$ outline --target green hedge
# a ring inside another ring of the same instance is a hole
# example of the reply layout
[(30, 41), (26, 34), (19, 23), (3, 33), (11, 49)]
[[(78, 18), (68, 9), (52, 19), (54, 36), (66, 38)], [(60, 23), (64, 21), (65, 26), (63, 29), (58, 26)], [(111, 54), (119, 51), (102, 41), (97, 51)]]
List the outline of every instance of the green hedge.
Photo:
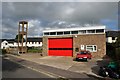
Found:
[(28, 53), (42, 53), (42, 49), (36, 48), (31, 48), (33, 49), (28, 49)]
[(4, 49), (0, 49), (0, 55), (3, 55), (7, 53), (8, 52)]

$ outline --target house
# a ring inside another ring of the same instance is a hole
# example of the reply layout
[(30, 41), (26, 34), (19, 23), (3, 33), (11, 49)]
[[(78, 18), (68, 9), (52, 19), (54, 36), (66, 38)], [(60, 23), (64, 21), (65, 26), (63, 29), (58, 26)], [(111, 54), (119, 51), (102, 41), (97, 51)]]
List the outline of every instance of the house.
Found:
[(106, 31), (106, 42), (109, 43), (115, 43), (118, 37), (118, 34), (120, 34), (120, 31)]
[(1, 39), (1, 49), (6, 49), (13, 46), (14, 40), (15, 39)]
[(84, 50), (88, 50), (92, 53), (93, 57), (103, 57), (106, 53), (106, 36), (105, 31), (106, 27), (104, 26), (92, 26), (88, 27), (84, 27), (74, 28), (69, 28), (53, 29), (48, 29), (43, 31), (43, 52), (44, 54), (42, 55), (51, 56), (73, 56), (73, 57), (75, 56), (77, 51), (76, 51), (78, 48), (78, 51)]
[(6, 49), (10, 46), (8, 46), (8, 42), (5, 40), (1, 42), (1, 49)]
[[(1, 49), (13, 48), (17, 48), (18, 47), (18, 43), (16, 39), (1, 39)], [(28, 37), (27, 40), (28, 40), (27, 43), (27, 47), (41, 47), (42, 45), (42, 37)], [(23, 46), (25, 46), (25, 42), (24, 41)], [(19, 42), (20, 46), (22, 45), (20, 44)]]
[(42, 37), (31, 37), (27, 38), (27, 46), (30, 47), (42, 47)]

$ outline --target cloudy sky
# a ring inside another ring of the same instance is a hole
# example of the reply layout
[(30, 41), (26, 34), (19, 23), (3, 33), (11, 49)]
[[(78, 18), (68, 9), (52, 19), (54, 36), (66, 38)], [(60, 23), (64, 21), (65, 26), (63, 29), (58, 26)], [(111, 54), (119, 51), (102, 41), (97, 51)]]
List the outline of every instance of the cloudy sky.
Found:
[(118, 21), (118, 3), (116, 2), (2, 2), (2, 38), (15, 38), (16, 33), (17, 35), (18, 26), (18, 22), (22, 20), (24, 20), (28, 21), (29, 25), (28, 32), (28, 36), (42, 36), (42, 32), (44, 29), (51, 28), (55, 28), (74, 27), (78, 27), (90, 25), (106, 25), (108, 29), (117, 30), (118, 26), (117, 27)]

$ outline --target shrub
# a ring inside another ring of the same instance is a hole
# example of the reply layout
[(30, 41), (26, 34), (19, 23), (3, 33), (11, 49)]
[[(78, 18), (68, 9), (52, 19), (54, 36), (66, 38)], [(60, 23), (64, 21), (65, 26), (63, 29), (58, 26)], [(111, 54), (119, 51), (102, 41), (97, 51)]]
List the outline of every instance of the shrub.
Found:
[(4, 49), (0, 49), (0, 54), (1, 52), (3, 56), (4, 55), (8, 52)]
[(42, 49), (40, 48), (28, 48), (28, 52), (31, 53), (42, 53)]

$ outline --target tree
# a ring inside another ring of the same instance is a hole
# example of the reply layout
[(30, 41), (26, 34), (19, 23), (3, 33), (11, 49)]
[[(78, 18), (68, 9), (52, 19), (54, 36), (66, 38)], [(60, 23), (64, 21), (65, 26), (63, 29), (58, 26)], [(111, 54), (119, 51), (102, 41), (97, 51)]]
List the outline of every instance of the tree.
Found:
[(18, 40), (18, 35), (19, 35), (19, 41), (21, 42), (23, 37), (22, 34), (21, 34), (17, 34), (15, 38), (15, 40)]
[(120, 32), (118, 30), (118, 34), (116, 42), (114, 43), (107, 44), (107, 49), (106, 47), (107, 51), (107, 55), (116, 60), (120, 60), (120, 33), (119, 35)]
[(116, 52), (116, 59), (119, 60), (120, 58), (120, 34), (119, 34), (115, 44)]

